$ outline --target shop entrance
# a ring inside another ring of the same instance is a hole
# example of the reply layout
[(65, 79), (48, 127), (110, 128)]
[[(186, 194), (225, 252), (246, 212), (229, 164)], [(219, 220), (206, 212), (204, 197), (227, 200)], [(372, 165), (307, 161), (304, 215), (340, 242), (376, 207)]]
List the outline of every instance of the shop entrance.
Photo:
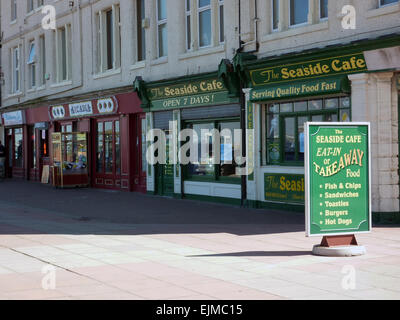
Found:
[(156, 164), (156, 189), (158, 195), (167, 196), (173, 196), (174, 192), (174, 165), (170, 163), (169, 154), (169, 150), (171, 141), (170, 136), (169, 130), (165, 130), (166, 140), (166, 146), (165, 150), (166, 154), (166, 164)]
[(120, 121), (114, 118), (114, 119), (100, 119), (96, 121), (94, 145), (93, 174), (93, 185), (100, 188), (119, 189), (121, 188), (121, 156)]

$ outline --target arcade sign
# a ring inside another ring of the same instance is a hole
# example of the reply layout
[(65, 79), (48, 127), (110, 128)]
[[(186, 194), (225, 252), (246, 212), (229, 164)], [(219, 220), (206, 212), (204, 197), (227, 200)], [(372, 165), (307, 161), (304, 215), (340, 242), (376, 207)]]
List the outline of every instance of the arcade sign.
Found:
[(51, 106), (49, 109), (50, 118), (54, 120), (58, 120), (74, 118), (79, 118), (91, 116), (96, 116), (116, 113), (118, 110), (118, 105), (117, 100), (114, 96), (107, 98), (103, 98), (96, 100), (75, 103), (64, 105)]

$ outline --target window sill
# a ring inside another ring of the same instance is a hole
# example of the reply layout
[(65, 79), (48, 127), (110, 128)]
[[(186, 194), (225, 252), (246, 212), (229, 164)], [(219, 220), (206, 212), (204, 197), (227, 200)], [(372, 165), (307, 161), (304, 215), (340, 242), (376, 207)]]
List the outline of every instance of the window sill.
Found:
[(240, 178), (227, 178), (221, 177), (217, 179), (215, 179), (211, 177), (187, 177), (189, 178), (184, 178), (184, 181), (187, 182), (195, 182), (212, 183), (229, 184), (238, 185), (236, 184), (241, 184), (241, 182)]
[(35, 13), (35, 11), (33, 8), (31, 11), (26, 13), (25, 18), (27, 18), (31, 16)]
[(103, 78), (108, 77), (122, 73), (121, 72), (121, 68), (117, 68), (119, 69), (113, 69), (100, 73), (93, 75), (93, 79), (99, 79)]
[(265, 42), (269, 41), (278, 40), (284, 38), (296, 36), (303, 34), (309, 33), (316, 32), (329, 29), (329, 25), (328, 20), (325, 20), (320, 22), (316, 24), (310, 25), (294, 26), (289, 28), (289, 29), (282, 31), (274, 31), (273, 33), (265, 35), (261, 38), (261, 42)]
[(152, 61), (150, 65), (152, 66), (168, 63), (168, 58), (167, 56), (163, 56), (165, 57), (158, 58)]
[(147, 67), (146, 66), (146, 61), (139, 61), (134, 64), (130, 66), (130, 70), (135, 70), (143, 68)]
[(20, 91), (18, 92), (12, 93), (8, 95), (7, 94), (7, 98), (14, 98), (19, 97), (23, 95), (22, 91)]
[(70, 79), (69, 81), (65, 81), (53, 84), (49, 87), (53, 88), (63, 87), (65, 86), (72, 85), (72, 81)]
[(36, 88), (36, 91), (41, 91), (46, 89), (46, 86), (44, 85), (41, 86)]
[(34, 87), (32, 88), (27, 90), (27, 93), (33, 93), (37, 90), (36, 87)]
[(208, 55), (223, 52), (225, 51), (225, 44), (222, 44), (216, 47), (212, 47), (202, 48), (195, 50), (190, 51), (183, 54), (179, 55), (178, 59), (181, 60), (189, 59), (205, 55)]
[(13, 25), (17, 23), (17, 19), (13, 20), (10, 22), (10, 25)]
[(366, 17), (367, 19), (379, 17), (379, 16), (391, 14), (396, 13), (400, 11), (400, 2), (398, 3), (391, 4), (374, 9), (370, 10), (366, 12)]

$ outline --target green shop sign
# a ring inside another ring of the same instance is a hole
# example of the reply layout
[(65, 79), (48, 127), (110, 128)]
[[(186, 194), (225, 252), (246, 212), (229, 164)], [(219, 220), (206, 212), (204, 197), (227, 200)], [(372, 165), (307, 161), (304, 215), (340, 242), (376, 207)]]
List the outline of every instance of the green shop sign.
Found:
[(216, 73), (201, 75), (189, 76), (182, 78), (163, 81), (151, 82), (147, 83), (140, 77), (136, 77), (134, 84), (134, 91), (137, 92), (139, 98), (142, 102), (141, 107), (147, 111), (155, 111), (179, 109), (180, 108), (238, 103), (238, 98), (234, 97), (229, 97), (229, 93), (223, 82), (219, 80)]
[(337, 76), (339, 77), (334, 77), (311, 80), (298, 83), (290, 83), (271, 85), (265, 86), (260, 89), (252, 89), (250, 95), (250, 101), (254, 102), (259, 101), (277, 100), (286, 98), (303, 97), (315, 95), (334, 94), (344, 92), (350, 92), (350, 86), (348, 78), (345, 76)]
[(223, 83), (215, 78), (213, 79), (199, 80), (195, 81), (176, 84), (170, 85), (164, 85), (152, 88), (150, 86), (147, 90), (147, 93), (150, 100), (168, 99), (186, 96), (200, 95), (201, 94), (216, 92), (227, 91)]
[(304, 175), (284, 174), (280, 174), (264, 173), (264, 185), (265, 201), (271, 201), (300, 204), (304, 204), (305, 198), (305, 184)]
[(371, 227), (370, 180), (370, 158), (369, 123), (334, 123), (330, 124), (324, 123), (306, 123), (305, 127), (306, 139), (306, 159), (305, 163), (306, 179), (306, 220), (307, 236), (317, 236), (351, 234), (369, 232)]
[(353, 54), (316, 60), (305, 61), (300, 63), (289, 64), (250, 70), (250, 77), (252, 84), (254, 87), (285, 82), (289, 82), (299, 80), (304, 80), (328, 76), (335, 75), (357, 73), (367, 71), (367, 67), (363, 53), (356, 54)]
[(209, 93), (197, 95), (178, 97), (166, 99), (158, 100), (152, 100), (151, 105), (152, 111), (167, 110), (189, 107), (203, 106), (212, 105), (224, 104), (237, 102), (237, 99), (232, 98), (228, 97), (228, 91), (220, 92)]

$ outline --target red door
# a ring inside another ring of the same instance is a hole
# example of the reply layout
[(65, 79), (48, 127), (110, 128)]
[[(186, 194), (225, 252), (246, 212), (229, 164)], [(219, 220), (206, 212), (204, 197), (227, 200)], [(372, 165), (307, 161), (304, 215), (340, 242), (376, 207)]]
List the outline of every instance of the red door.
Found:
[(141, 192), (145, 193), (147, 188), (146, 187), (146, 167), (147, 163), (146, 158), (146, 133), (145, 129), (146, 127), (145, 118), (145, 114), (139, 114), (135, 116), (135, 138), (133, 142), (134, 144), (135, 155), (134, 158), (134, 172), (133, 191)]
[(94, 149), (93, 156), (94, 154), (93, 165), (93, 185), (100, 188), (117, 189), (121, 189), (121, 150), (120, 127), (120, 123), (119, 119), (114, 118), (112, 119), (100, 119), (96, 121), (93, 147)]

